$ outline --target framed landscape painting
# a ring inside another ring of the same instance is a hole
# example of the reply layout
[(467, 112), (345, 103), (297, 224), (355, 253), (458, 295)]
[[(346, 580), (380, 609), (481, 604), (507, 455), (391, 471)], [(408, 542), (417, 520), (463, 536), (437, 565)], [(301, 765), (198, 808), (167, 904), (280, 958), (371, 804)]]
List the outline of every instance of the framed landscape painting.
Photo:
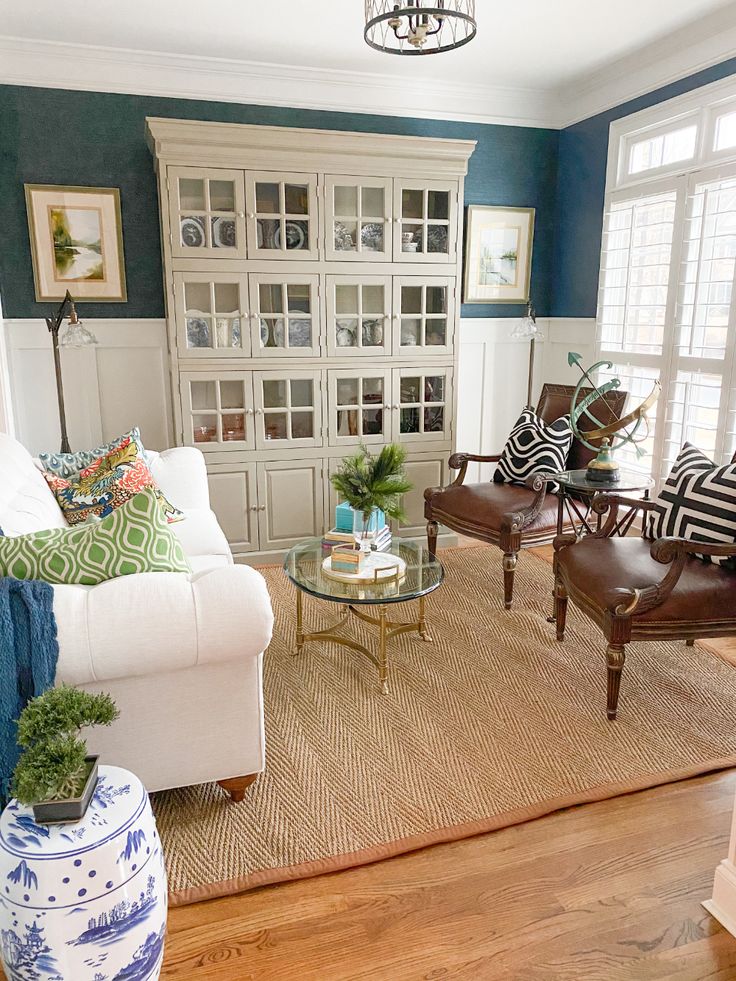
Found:
[(105, 302), (123, 302), (127, 299), (125, 279), (119, 190), (114, 188), (75, 187), (26, 184), (25, 188), (36, 296), (37, 301), (62, 300), (68, 290), (76, 300), (91, 300)]
[(526, 303), (529, 298), (535, 208), (510, 208), (486, 206), (468, 206), (467, 214), (464, 297), (464, 303)]

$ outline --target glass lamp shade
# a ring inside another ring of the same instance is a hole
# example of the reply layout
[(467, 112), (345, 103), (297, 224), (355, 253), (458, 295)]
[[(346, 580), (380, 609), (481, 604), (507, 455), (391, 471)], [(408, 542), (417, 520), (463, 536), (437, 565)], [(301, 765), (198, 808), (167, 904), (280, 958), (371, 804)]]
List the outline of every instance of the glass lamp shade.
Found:
[(525, 315), (512, 331), (511, 336), (516, 339), (528, 340), (532, 339), (542, 341), (544, 337), (543, 333), (536, 323), (536, 317), (533, 308), (529, 306)]
[(97, 344), (98, 342), (95, 336), (89, 329), (85, 327), (81, 321), (77, 320), (74, 322), (70, 322), (64, 331), (59, 335), (59, 345), (60, 347), (77, 349)]

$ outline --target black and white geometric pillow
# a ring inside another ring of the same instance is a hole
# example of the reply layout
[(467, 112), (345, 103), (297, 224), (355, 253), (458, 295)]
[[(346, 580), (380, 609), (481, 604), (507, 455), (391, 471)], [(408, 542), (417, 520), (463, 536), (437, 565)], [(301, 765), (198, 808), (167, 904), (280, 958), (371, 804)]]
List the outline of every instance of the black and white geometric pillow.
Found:
[[(734, 544), (736, 540), (736, 464), (717, 466), (695, 446), (685, 442), (665, 483), (655, 501), (656, 511), (651, 526), (654, 537), (673, 536), (690, 540), (718, 544)], [(713, 561), (720, 565), (733, 566), (733, 558), (714, 557)], [(704, 556), (705, 561), (710, 561), (710, 557)]]
[(509, 436), (493, 477), (495, 482), (506, 482), (524, 484), (528, 477), (536, 473), (549, 473), (565, 471), (573, 436), (569, 415), (564, 416), (547, 425), (532, 409), (526, 408), (522, 413)]

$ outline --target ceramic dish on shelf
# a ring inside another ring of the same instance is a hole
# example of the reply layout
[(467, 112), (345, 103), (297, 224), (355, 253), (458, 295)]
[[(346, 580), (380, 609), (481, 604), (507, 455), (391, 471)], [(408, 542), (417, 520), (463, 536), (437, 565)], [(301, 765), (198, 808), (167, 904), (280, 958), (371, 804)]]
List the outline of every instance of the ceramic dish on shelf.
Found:
[(402, 252), (413, 253), (417, 252), (418, 248), (418, 242), (407, 242), (402, 244)]
[(237, 244), (236, 239), (236, 227), (234, 219), (225, 217), (217, 217), (212, 219), (212, 242), (214, 247), (231, 248), (235, 248)]
[(182, 245), (188, 248), (198, 248), (206, 245), (205, 235), (204, 218), (197, 216), (188, 216), (182, 218), (180, 222), (180, 232)]
[(446, 226), (429, 224), (426, 231), (427, 243), (427, 251), (431, 253), (448, 253), (448, 229)]
[[(287, 250), (299, 250), (305, 247), (307, 237), (306, 228), (306, 223), (299, 221), (285, 221), (285, 246)], [(276, 228), (273, 237), (274, 247), (278, 249), (282, 248), (281, 241), (281, 227)]]
[(363, 224), (361, 232), (361, 242), (364, 250), (368, 251), (383, 252), (383, 223), (371, 222)]
[(336, 251), (355, 251), (355, 245), (352, 236), (346, 226), (341, 222), (337, 220), (334, 223), (334, 247)]

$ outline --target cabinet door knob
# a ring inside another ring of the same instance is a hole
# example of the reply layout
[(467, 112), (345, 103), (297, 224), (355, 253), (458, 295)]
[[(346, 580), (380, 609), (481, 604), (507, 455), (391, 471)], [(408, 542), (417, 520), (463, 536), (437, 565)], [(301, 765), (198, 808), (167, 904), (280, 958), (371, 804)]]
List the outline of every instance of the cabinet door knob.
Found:
[(255, 214), (253, 213), (248, 213), (247, 217), (250, 219), (254, 219), (255, 218)]
[(263, 409), (259, 408), (258, 407), (255, 411), (256, 414), (263, 414)]
[(402, 219), (399, 217), (398, 217), (394, 219), (394, 220), (397, 225), (400, 224), (401, 224)]
[(266, 510), (266, 506), (265, 505), (261, 505), (258, 509), (260, 511), (264, 511)]
[(240, 211), (238, 213), (237, 211), (237, 216), (239, 219), (243, 219), (245, 216), (244, 212)]
[(254, 414), (254, 410), (251, 408), (246, 408), (246, 411), (245, 409), (246, 414), (250, 415)]
[(251, 511), (257, 511), (258, 509), (259, 508), (255, 505), (252, 505), (250, 508)]
[(394, 410), (398, 410), (400, 408), (399, 404), (393, 404), (392, 407)]

